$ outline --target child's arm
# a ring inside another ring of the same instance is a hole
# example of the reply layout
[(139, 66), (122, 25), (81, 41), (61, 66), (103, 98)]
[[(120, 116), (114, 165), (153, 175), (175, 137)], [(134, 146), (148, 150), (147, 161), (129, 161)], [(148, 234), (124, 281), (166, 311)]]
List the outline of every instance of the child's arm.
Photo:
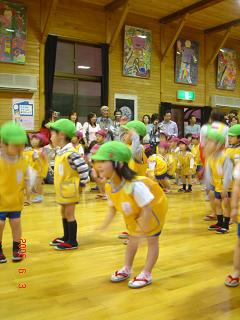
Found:
[(116, 214), (116, 210), (113, 206), (109, 206), (108, 213), (104, 221), (100, 227), (96, 229), (101, 230), (105, 230), (107, 228), (114, 218)]
[(195, 161), (195, 159), (193, 155), (192, 155), (190, 159), (190, 171), (192, 172), (194, 167)]
[(224, 162), (223, 169), (224, 176), (223, 179), (223, 190), (222, 195), (223, 197), (227, 197), (227, 194), (226, 194), (232, 181), (233, 165), (233, 163), (230, 158), (226, 158)]
[(232, 193), (231, 202), (231, 217), (234, 222), (238, 223), (238, 210), (239, 206), (240, 190), (240, 161), (235, 167), (233, 174), (235, 180), (234, 181), (233, 189)]
[(142, 145), (141, 145), (139, 136), (134, 132), (132, 134), (132, 151), (133, 159), (138, 162), (142, 162), (143, 158), (143, 150)]
[(89, 177), (89, 170), (88, 166), (83, 158), (78, 153), (74, 152), (68, 156), (69, 163), (71, 167), (79, 173), (80, 178), (80, 182), (81, 186), (85, 186), (88, 181)]

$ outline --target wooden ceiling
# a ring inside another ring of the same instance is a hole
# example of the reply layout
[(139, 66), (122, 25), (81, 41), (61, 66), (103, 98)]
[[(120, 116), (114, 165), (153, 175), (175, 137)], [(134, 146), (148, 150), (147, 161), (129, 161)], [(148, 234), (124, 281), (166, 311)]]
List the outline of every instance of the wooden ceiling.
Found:
[[(186, 26), (187, 26), (201, 30), (205, 30), (217, 26), (236, 20), (240, 18), (240, 0), (197, 0), (199, 1), (193, 0), (130, 0), (130, 8), (129, 12), (157, 19), (162, 19), (185, 8), (187, 8), (195, 4), (204, 3), (206, 4), (205, 8), (192, 13), (187, 20)], [(122, 0), (79, 0), (79, 2), (84, 2), (99, 5), (97, 6), (105, 7), (114, 2), (119, 2)], [(240, 23), (232, 28), (231, 37), (240, 39)]]

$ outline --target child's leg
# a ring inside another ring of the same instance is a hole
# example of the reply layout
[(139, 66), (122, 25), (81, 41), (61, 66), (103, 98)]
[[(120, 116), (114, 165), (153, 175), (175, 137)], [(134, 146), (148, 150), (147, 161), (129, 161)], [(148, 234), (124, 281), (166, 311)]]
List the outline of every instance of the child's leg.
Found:
[(21, 222), (20, 218), (12, 219), (10, 217), (9, 222), (11, 227), (13, 240), (13, 252), (18, 252), (19, 250), (20, 241), (22, 234)]
[(40, 194), (38, 195), (43, 195), (43, 179), (39, 177), (38, 176), (36, 183), (36, 188), (35, 186), (36, 193)]
[(159, 254), (159, 236), (154, 236), (156, 237), (149, 237), (148, 240), (148, 252), (146, 262), (143, 270), (146, 274), (150, 274), (151, 273), (153, 268), (157, 261)]
[(68, 242), (72, 245), (76, 245), (77, 243), (77, 222), (75, 219), (75, 204), (68, 204), (63, 206), (65, 207), (64, 213), (67, 220), (68, 228)]
[(130, 272), (132, 267), (133, 261), (138, 248), (139, 242), (139, 238), (135, 237), (129, 236), (129, 240), (127, 246), (125, 256), (125, 268), (126, 268), (128, 272)]
[(223, 199), (223, 211), (224, 215), (223, 228), (227, 230), (229, 230), (229, 226), (230, 218), (231, 207), (230, 198), (228, 197)]
[(209, 198), (209, 200), (211, 208), (213, 214), (212, 215), (214, 218), (216, 215), (216, 205), (214, 191), (210, 190), (208, 194)]
[(69, 237), (68, 228), (68, 223), (65, 213), (65, 206), (61, 205), (61, 211), (62, 219), (62, 223), (63, 227), (64, 235), (61, 239), (65, 242), (67, 241)]
[(233, 278), (238, 278), (240, 275), (240, 238), (238, 238), (234, 253), (234, 269)]
[(179, 191), (186, 191), (186, 176), (184, 175), (182, 175), (181, 178), (183, 186), (180, 190), (179, 188)]
[(0, 218), (0, 254), (2, 254), (2, 244), (3, 232), (5, 225), (5, 220), (1, 220)]
[(188, 181), (188, 191), (192, 191), (192, 175), (188, 175), (187, 179)]
[(165, 188), (166, 190), (170, 190), (171, 188), (171, 187), (168, 177), (165, 177), (164, 180)]
[(218, 223), (217, 221), (217, 226), (222, 228), (223, 224), (223, 217), (222, 200), (220, 199), (216, 199), (215, 197), (215, 201), (216, 209), (217, 217)]

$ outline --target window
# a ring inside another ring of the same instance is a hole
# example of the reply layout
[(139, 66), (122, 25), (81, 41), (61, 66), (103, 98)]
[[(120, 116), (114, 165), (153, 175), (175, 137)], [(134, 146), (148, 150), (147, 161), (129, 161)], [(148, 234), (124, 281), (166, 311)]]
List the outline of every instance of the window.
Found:
[(61, 113), (61, 116), (68, 116), (72, 110), (76, 110), (79, 115), (79, 121), (85, 122), (87, 116), (90, 112), (94, 112), (98, 114), (101, 104), (101, 92), (102, 70), (102, 51), (101, 47), (92, 46), (69, 42), (62, 41), (58, 41), (56, 57), (55, 73), (53, 93), (53, 108)]

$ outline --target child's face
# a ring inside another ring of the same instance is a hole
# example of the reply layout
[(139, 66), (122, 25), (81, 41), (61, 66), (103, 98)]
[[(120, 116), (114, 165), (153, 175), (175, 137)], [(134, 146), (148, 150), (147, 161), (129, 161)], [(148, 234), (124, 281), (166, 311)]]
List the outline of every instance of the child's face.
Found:
[(159, 137), (160, 141), (167, 141), (167, 139), (165, 135), (164, 134), (160, 134), (160, 139)]
[(80, 142), (79, 141), (78, 137), (74, 136), (71, 141), (72, 143), (72, 144), (76, 145)]
[(199, 143), (198, 139), (192, 139), (192, 141), (191, 141), (193, 145), (197, 145)]
[(193, 137), (189, 136), (187, 138), (189, 142), (192, 142), (192, 138)]
[(132, 141), (130, 131), (126, 131), (123, 135), (123, 142), (129, 145), (133, 142)]
[(229, 136), (229, 144), (231, 145), (235, 145), (239, 143), (239, 140), (237, 136)]
[(179, 146), (180, 151), (186, 151), (187, 150), (187, 146), (183, 143), (180, 143)]
[(114, 170), (113, 165), (111, 161), (98, 161), (94, 162), (94, 167), (100, 176), (106, 179), (111, 179), (114, 173)]
[(10, 156), (20, 156), (24, 149), (24, 144), (19, 145), (7, 144), (2, 143), (2, 147), (5, 153)]
[(38, 148), (40, 145), (40, 139), (39, 139), (35, 137), (33, 137), (30, 141), (32, 147), (34, 148)]
[(96, 134), (96, 140), (98, 144), (99, 142), (99, 144), (104, 142), (105, 139), (102, 135)]
[(165, 155), (166, 153), (166, 149), (161, 147), (158, 148), (158, 153), (162, 155)]
[(65, 136), (63, 133), (54, 131), (51, 131), (51, 140), (54, 146), (64, 147), (67, 144)]

